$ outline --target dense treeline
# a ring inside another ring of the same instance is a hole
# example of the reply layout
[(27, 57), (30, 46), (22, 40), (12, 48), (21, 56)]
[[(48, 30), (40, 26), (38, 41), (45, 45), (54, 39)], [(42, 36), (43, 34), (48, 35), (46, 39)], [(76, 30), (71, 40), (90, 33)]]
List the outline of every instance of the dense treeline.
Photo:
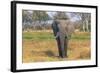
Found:
[(91, 28), (91, 14), (89, 13), (82, 13), (68, 12), (54, 12), (40, 11), (35, 11), (23, 10), (22, 13), (22, 19), (23, 29), (24, 31), (33, 30), (38, 30), (51, 29), (51, 25), (53, 21), (54, 20), (59, 18), (62, 19), (60, 18), (67, 20), (68, 20), (74, 24), (70, 26), (73, 27), (74, 27), (76, 31), (79, 31), (90, 32)]

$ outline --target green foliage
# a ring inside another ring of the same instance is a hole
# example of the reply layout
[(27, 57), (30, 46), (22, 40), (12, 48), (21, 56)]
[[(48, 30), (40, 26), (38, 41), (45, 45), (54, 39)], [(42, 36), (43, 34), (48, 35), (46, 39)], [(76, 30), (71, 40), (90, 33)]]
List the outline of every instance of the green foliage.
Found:
[(58, 12), (54, 15), (54, 19), (67, 19), (65, 20), (69, 19), (68, 14), (67, 16), (65, 12)]
[(32, 18), (33, 20), (44, 21), (48, 20), (49, 18), (48, 14), (44, 11), (33, 11), (33, 15)]
[(22, 21), (25, 22), (32, 22), (32, 18), (31, 13), (30, 13), (26, 10), (22, 10)]

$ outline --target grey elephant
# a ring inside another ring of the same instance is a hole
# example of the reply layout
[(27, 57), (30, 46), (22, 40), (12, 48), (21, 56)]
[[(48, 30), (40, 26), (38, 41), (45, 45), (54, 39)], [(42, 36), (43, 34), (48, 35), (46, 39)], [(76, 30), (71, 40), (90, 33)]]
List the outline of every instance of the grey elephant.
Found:
[(54, 35), (57, 41), (59, 54), (59, 57), (63, 58), (67, 57), (67, 53), (68, 41), (70, 39), (72, 32), (73, 34), (74, 28), (72, 24), (69, 20), (59, 19), (61, 20), (58, 19), (56, 20), (54, 20), (52, 24), (52, 28), (54, 33)]

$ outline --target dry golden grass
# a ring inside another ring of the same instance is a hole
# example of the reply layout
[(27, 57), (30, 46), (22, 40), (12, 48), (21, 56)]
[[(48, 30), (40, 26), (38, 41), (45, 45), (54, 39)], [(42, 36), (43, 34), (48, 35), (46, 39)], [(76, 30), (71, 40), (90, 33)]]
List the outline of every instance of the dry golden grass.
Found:
[[(79, 41), (81, 40), (75, 40), (71, 39), (69, 42), (68, 49), (67, 51), (68, 57), (67, 57), (63, 59), (59, 58), (58, 56), (58, 52), (56, 40), (45, 40), (47, 41), (43, 40), (42, 41), (36, 40), (27, 40), (23, 39), (23, 56), (22, 58), (24, 63), (35, 62), (40, 62), (51, 61), (55, 61), (70, 60), (75, 60), (90, 59), (91, 57), (91, 53), (90, 44), (90, 40), (85, 40)], [(76, 34), (81, 35), (87, 34), (89, 33), (78, 33)]]

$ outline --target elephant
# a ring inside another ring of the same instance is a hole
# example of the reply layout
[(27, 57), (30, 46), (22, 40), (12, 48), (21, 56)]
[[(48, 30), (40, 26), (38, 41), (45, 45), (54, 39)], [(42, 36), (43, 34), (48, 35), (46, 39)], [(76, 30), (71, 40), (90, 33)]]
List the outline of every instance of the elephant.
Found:
[(59, 54), (59, 57), (64, 58), (68, 56), (67, 53), (68, 42), (70, 38), (74, 28), (73, 27), (71, 22), (70, 21), (70, 20), (59, 19), (61, 20), (57, 19), (59, 20), (54, 20), (52, 24), (52, 26), (53, 32), (57, 42)]

